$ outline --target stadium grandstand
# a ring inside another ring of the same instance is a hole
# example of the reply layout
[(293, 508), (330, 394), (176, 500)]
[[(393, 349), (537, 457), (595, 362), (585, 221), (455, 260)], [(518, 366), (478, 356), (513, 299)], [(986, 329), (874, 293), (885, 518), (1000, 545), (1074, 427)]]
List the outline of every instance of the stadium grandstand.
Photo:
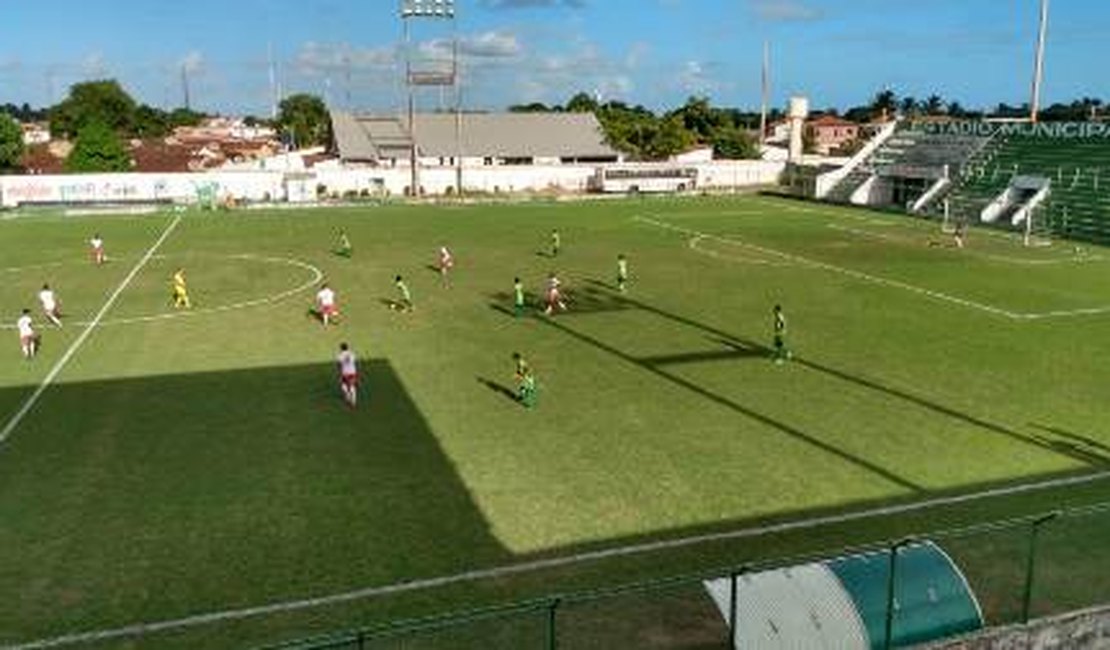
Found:
[(839, 170), (826, 174), (827, 182), (814, 190), (818, 197), (833, 202), (896, 209), (925, 216), (935, 216), (970, 223), (995, 225), (1065, 238), (1104, 243), (1110, 239), (1110, 125), (1098, 122), (1078, 123), (964, 122), (908, 122), (877, 138), (871, 148)]

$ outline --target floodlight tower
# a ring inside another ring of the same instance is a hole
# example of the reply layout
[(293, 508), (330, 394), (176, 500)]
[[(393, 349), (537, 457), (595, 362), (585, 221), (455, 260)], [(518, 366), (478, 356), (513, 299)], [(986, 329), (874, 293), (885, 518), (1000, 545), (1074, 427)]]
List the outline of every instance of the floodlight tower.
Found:
[(1039, 26), (1035, 57), (1034, 72), (1030, 110), (1030, 122), (1036, 123), (1038, 118), (1041, 90), (1043, 80), (1044, 62), (1044, 54), (1047, 28), (1049, 0), (1041, 0)]
[[(456, 149), (460, 146), (460, 105), (458, 88), (458, 37), (455, 8), (455, 0), (400, 0), (400, 16), (402, 20), (405, 64), (405, 82), (407, 90), (407, 101), (408, 125), (410, 138), (411, 196), (420, 195), (419, 156), (416, 138), (415, 107), (415, 92), (421, 87), (453, 87), (456, 92)], [(412, 44), (412, 21), (448, 21), (451, 26), (451, 50), (449, 66), (443, 67), (442, 61), (432, 62), (421, 59)], [(458, 177), (457, 181), (461, 192), (461, 152), (457, 152)]]

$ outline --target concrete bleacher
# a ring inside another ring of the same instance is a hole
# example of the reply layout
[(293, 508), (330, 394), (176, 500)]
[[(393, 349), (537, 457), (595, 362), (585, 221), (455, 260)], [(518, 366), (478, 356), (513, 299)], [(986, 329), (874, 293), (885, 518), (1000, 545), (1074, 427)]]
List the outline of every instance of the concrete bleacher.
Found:
[(1099, 140), (1068, 140), (1014, 136), (994, 141), (979, 157), (972, 157), (948, 198), (950, 213), (960, 218), (974, 220), (993, 199), (1003, 193), (1016, 176), (1033, 176), (1047, 178), (1051, 184), (1049, 198), (1041, 208), (1040, 223), (1055, 236), (1101, 242), (1110, 241), (1110, 146)]
[(988, 138), (973, 136), (954, 136), (930, 133), (911, 127), (901, 127), (866, 160), (838, 183), (824, 199), (832, 202), (849, 203), (854, 192), (875, 174), (882, 175), (897, 169), (931, 170), (932, 175), (941, 176), (946, 167), (952, 176), (957, 175), (965, 162), (987, 144)]

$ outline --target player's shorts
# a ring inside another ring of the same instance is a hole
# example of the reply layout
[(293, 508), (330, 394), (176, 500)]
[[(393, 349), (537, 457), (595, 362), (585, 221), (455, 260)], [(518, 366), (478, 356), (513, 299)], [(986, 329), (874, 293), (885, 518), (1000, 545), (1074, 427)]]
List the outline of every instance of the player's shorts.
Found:
[(333, 316), (338, 315), (338, 309), (336, 305), (325, 305), (320, 308), (321, 314), (328, 316)]
[(341, 374), (341, 383), (345, 386), (357, 386), (358, 382), (358, 374)]
[(21, 346), (26, 346), (31, 344), (35, 339), (35, 335), (24, 335), (20, 337)]

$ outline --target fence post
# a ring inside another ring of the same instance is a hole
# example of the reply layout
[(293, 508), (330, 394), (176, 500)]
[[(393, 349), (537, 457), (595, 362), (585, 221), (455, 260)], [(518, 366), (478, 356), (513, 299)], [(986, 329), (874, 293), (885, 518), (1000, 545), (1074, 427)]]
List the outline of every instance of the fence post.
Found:
[(547, 605), (547, 617), (546, 646), (547, 650), (556, 650), (557, 646), (557, 609), (560, 603), (559, 598), (553, 598)]
[(729, 631), (729, 646), (730, 650), (736, 648), (737, 634), (737, 618), (738, 585), (737, 581), (739, 577), (750, 572), (750, 567), (743, 565), (737, 570), (730, 573), (730, 607), (728, 619)]
[(897, 557), (901, 547), (911, 544), (914, 540), (911, 538), (907, 538), (894, 543), (889, 550), (889, 570), (885, 621), (884, 650), (890, 650), (893, 646), (893, 624), (895, 609), (895, 592)]
[(1025, 585), (1023, 597), (1022, 618), (1023, 624), (1027, 624), (1029, 620), (1035, 567), (1036, 545), (1039, 530), (1042, 525), (1056, 518), (1060, 513), (1055, 510), (1032, 521), (1030, 526), (1029, 543), (1026, 566)]

